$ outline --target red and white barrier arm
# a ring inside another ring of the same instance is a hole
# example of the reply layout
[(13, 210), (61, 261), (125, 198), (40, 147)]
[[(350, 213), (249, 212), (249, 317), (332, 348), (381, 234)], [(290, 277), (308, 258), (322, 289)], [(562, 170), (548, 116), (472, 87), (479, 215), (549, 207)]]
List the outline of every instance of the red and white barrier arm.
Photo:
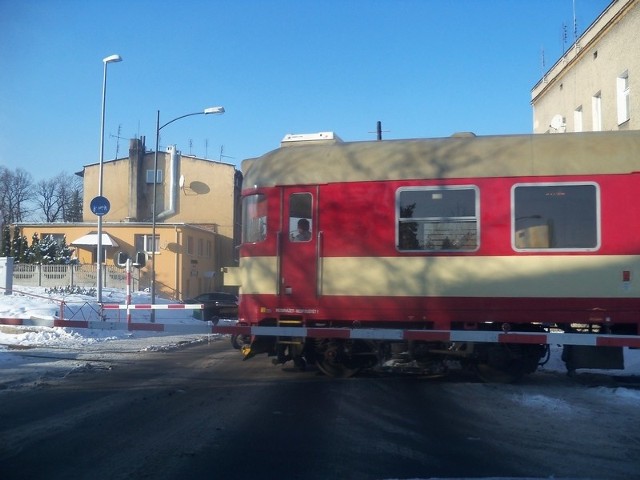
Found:
[(411, 340), (441, 342), (468, 342), (520, 344), (547, 344), (570, 345), (631, 347), (640, 348), (640, 336), (634, 335), (620, 335), (538, 332), (512, 332), (506, 333), (499, 331), (459, 331), (435, 330), (370, 329), (327, 328), (305, 327), (281, 327), (247, 326), (238, 325), (230, 326), (218, 324), (212, 327), (213, 333), (220, 333), (259, 336), (273, 336), (372, 340), (405, 341)]
[[(202, 325), (184, 325), (145, 323), (125, 323), (102, 321), (24, 318), (0, 318), (0, 325), (23, 325), (117, 330), (121, 329), (136, 330), (173, 331), (182, 333), (225, 334), (240, 335), (324, 338), (363, 340), (408, 341), (412, 340), (431, 342), (468, 342), (522, 344), (544, 344), (621, 347), (640, 348), (640, 335), (617, 335), (544, 332), (521, 332), (475, 331), (378, 329), (361, 329), (310, 327), (277, 327), (230, 325), (223, 322), (213, 325), (209, 322), (202, 322)], [(202, 304), (176, 304), (158, 305), (141, 304), (128, 306), (129, 309), (203, 309)], [(111, 309), (127, 309), (127, 305), (107, 304), (102, 308)]]
[(128, 305), (124, 304), (103, 304), (102, 308), (106, 310), (116, 309), (125, 310), (178, 310), (182, 309), (201, 310), (204, 308), (204, 304), (132, 304)]

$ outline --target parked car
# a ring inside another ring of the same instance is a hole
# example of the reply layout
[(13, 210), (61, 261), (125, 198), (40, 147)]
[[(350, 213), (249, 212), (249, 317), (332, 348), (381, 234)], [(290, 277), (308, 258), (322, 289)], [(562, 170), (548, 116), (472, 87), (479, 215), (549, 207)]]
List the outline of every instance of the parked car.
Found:
[(203, 310), (194, 310), (194, 317), (207, 321), (216, 321), (220, 318), (236, 318), (238, 313), (238, 299), (236, 295), (225, 292), (211, 292), (201, 294), (195, 297), (184, 300), (184, 303), (191, 304), (203, 304)]

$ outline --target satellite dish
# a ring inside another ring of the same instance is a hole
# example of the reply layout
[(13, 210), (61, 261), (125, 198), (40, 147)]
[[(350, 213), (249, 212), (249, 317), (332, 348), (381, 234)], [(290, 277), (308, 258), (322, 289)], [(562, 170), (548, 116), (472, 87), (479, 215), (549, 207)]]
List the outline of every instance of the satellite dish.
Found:
[(182, 191), (184, 188), (185, 182), (185, 178), (184, 175), (181, 175), (179, 178), (179, 187)]
[(557, 131), (559, 131), (563, 130), (566, 125), (565, 124), (564, 118), (561, 114), (557, 114), (553, 116), (553, 117), (550, 124), (550, 127)]

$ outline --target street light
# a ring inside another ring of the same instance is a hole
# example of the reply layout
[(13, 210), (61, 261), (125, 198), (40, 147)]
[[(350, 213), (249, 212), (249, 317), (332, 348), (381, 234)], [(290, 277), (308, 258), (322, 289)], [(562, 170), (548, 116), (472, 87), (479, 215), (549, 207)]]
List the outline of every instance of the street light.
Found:
[[(205, 108), (203, 111), (186, 114), (175, 118), (160, 126), (160, 110), (157, 111), (156, 134), (154, 162), (153, 183), (152, 221), (151, 250), (151, 304), (155, 304), (155, 276), (156, 270), (155, 265), (156, 237), (156, 204), (157, 182), (158, 159), (159, 139), (160, 130), (172, 123), (183, 118), (196, 115), (223, 114), (226, 110), (221, 106)], [(151, 321), (155, 322), (155, 310), (151, 309)]]
[[(101, 127), (100, 147), (99, 166), (98, 193), (98, 197), (102, 198), (103, 190), (103, 169), (104, 147), (104, 134), (105, 112), (106, 89), (107, 75), (107, 64), (123, 61), (119, 55), (112, 55), (103, 59), (104, 69), (103, 79), (102, 98)], [(102, 217), (105, 212), (98, 214), (97, 262), (97, 302), (102, 304), (102, 276), (103, 272), (102, 265)]]

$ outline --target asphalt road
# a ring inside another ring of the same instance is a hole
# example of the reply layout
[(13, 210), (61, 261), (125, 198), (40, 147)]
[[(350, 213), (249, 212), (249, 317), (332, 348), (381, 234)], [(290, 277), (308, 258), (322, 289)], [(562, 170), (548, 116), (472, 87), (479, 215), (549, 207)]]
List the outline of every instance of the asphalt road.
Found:
[(537, 373), (518, 385), (486, 385), (463, 373), (439, 380), (392, 376), (369, 376), (338, 380), (325, 377), (313, 369), (301, 373), (272, 365), (264, 355), (244, 362), (226, 340), (165, 352), (145, 352), (106, 364), (100, 362), (76, 374), (31, 388), (0, 392), (0, 477), (4, 479), (250, 479), (254, 478), (315, 479), (464, 478), (502, 477), (619, 479), (635, 478), (640, 470), (640, 418), (636, 404), (617, 401), (606, 388), (588, 386), (559, 374)]

